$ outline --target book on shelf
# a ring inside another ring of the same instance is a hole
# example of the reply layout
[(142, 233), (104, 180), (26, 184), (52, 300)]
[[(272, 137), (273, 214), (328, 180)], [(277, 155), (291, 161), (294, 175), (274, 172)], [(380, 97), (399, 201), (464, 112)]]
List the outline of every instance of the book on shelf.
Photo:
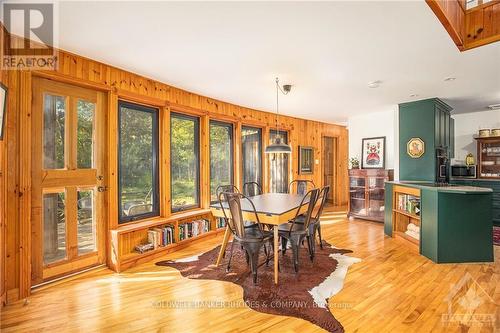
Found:
[(224, 228), (226, 225), (226, 220), (224, 218), (218, 217), (216, 220), (216, 227), (217, 229), (221, 228)]
[(411, 195), (405, 194), (399, 194), (398, 199), (398, 210), (406, 212), (413, 215), (420, 216), (420, 198)]
[(182, 240), (198, 236), (209, 231), (210, 231), (210, 221), (205, 219), (200, 219), (178, 225), (179, 231), (179, 240)]

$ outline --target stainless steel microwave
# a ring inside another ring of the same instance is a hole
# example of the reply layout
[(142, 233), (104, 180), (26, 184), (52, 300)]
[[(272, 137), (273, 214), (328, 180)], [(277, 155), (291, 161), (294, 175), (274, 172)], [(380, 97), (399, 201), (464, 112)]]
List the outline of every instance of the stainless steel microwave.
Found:
[(451, 177), (454, 178), (477, 178), (477, 176), (476, 169), (477, 169), (476, 165), (469, 166), (463, 165), (452, 165), (451, 168)]

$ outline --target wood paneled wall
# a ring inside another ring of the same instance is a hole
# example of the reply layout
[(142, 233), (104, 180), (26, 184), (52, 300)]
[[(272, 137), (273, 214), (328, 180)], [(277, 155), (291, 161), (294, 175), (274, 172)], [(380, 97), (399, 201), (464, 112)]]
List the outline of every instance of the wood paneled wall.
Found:
[[(0, 214), (4, 211), (5, 237), (5, 261), (6, 271), (4, 288), (8, 302), (27, 297), (30, 291), (30, 257), (29, 250), (31, 226), (30, 217), (30, 180), (31, 174), (29, 157), (31, 148), (29, 135), (31, 105), (32, 75), (108, 92), (108, 142), (116, 144), (116, 129), (117, 99), (124, 99), (160, 107), (165, 117), (170, 110), (199, 114), (203, 122), (207, 124), (209, 118), (230, 121), (236, 124), (236, 135), (235, 145), (239, 144), (238, 134), (242, 125), (262, 126), (266, 145), (269, 129), (274, 126), (275, 116), (271, 113), (243, 107), (196, 94), (108, 65), (60, 50), (58, 71), (38, 71), (34, 72), (16, 71), (2, 72), (2, 80), (9, 89), (6, 123), (6, 131), (4, 140), (0, 145), (0, 153), (4, 159), (2, 165), (2, 204), (5, 210), (0, 210)], [(293, 149), (291, 164), (293, 179), (311, 179), (318, 185), (322, 184), (322, 136), (329, 136), (337, 138), (336, 187), (333, 191), (336, 204), (347, 205), (348, 195), (348, 178), (347, 171), (348, 149), (348, 132), (346, 127), (280, 115), (281, 127), (289, 130), (289, 139)], [(315, 158), (320, 162), (315, 166), (313, 175), (298, 175), (298, 145), (311, 146), (315, 148)], [(110, 163), (107, 167), (109, 194), (106, 204), (110, 213), (117, 210), (116, 194), (117, 176), (117, 166)], [(116, 161), (116, 150), (110, 145), (108, 161)], [(163, 188), (168, 187), (169, 178), (164, 176)], [(264, 189), (268, 188), (267, 172), (264, 172), (265, 180)], [(168, 151), (163, 151), (165, 163), (168, 163)], [(208, 190), (207, 183), (203, 181), (206, 176), (201, 178), (203, 186)], [(110, 216), (108, 225), (116, 225)], [(267, 166), (267, 156), (264, 156), (264, 165)], [(239, 178), (240, 173), (237, 169), (235, 175)], [(237, 152), (235, 159), (240, 159)], [(202, 166), (208, 161), (202, 161)]]

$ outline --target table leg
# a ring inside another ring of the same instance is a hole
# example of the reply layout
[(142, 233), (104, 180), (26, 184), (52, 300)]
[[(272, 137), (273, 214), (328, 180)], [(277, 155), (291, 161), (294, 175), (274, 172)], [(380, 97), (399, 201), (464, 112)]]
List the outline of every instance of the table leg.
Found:
[(216, 262), (216, 266), (219, 266), (220, 262), (221, 262), (230, 237), (231, 232), (229, 227), (227, 225), (225, 231), (223, 240), (218, 257)]
[(275, 284), (278, 284), (278, 269), (279, 249), (279, 240), (278, 231), (278, 227), (277, 225), (273, 227), (274, 231), (274, 251), (273, 255), (274, 261), (274, 276)]

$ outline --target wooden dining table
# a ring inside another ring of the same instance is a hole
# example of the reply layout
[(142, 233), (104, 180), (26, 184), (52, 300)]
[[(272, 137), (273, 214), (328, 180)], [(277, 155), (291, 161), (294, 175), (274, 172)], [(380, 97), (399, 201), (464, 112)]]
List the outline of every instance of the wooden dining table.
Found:
[[(255, 207), (260, 223), (266, 224), (272, 226), (274, 235), (274, 252), (273, 256), (274, 266), (274, 279), (276, 284), (278, 284), (278, 256), (279, 242), (278, 229), (280, 225), (286, 223), (295, 217), (298, 209), (303, 214), (307, 209), (307, 205), (300, 206), (302, 200), (305, 196), (297, 194), (269, 193), (250, 197)], [(244, 220), (249, 221), (258, 222), (252, 206), (247, 200), (241, 200), (242, 215)], [(220, 251), (215, 265), (218, 266), (222, 260), (231, 234), (230, 228), (226, 225), (225, 233)], [(219, 202), (209, 205), (214, 217), (225, 218)], [(227, 207), (227, 203), (223, 203), (227, 217), (231, 217), (229, 210)]]

